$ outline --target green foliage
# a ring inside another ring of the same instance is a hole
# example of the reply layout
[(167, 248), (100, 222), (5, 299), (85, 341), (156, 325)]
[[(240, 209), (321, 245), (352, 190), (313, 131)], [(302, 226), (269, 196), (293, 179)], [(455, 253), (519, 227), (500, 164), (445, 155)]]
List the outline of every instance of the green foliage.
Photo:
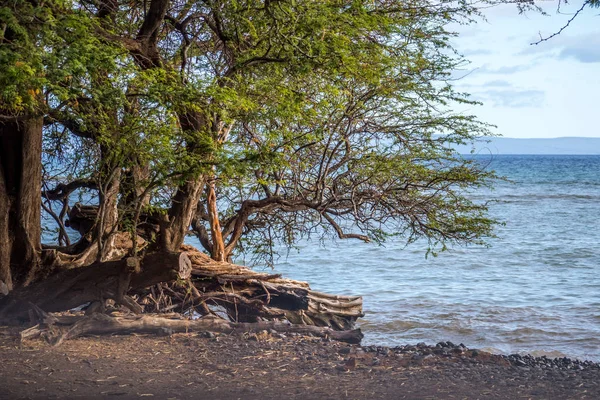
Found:
[[(447, 83), (453, 69), (465, 62), (454, 53), (449, 43), (454, 34), (446, 30), (449, 22), (469, 22), (477, 10), (466, 2), (339, 0), (305, 1), (287, 0), (275, 1), (243, 0), (219, 2), (170, 1), (166, 16), (156, 21), (157, 29), (149, 35), (151, 43), (136, 39), (150, 17), (142, 2), (128, 5), (103, 18), (85, 3), (56, 0), (38, 7), (27, 1), (15, 0), (17, 6), (1, 8), (0, 22), (11, 28), (12, 42), (0, 50), (3, 113), (42, 112), (48, 121), (45, 139), (46, 149), (62, 149), (65, 162), (86, 158), (86, 167), (73, 170), (105, 184), (112, 171), (121, 171), (121, 217), (134, 230), (131, 208), (141, 201), (141, 192), (150, 194), (150, 207), (168, 208), (178, 185), (201, 177), (216, 181), (224, 236), (236, 244), (235, 225), (241, 221), (244, 237), (240, 243), (271, 254), (276, 240), (291, 244), (304, 235), (328, 233), (378, 242), (400, 235), (409, 241), (426, 236), (433, 245), (479, 242), (491, 233), (494, 221), (486, 217), (486, 206), (469, 201), (468, 189), (489, 183), (495, 176), (456, 154), (452, 146), (489, 133), (486, 126), (472, 116), (453, 113), (453, 106), (474, 103)], [(200, 224), (209, 231), (205, 198), (201, 199), (198, 215)], [(147, 173), (133, 183), (126, 182), (128, 174), (143, 168)], [(32, 17), (44, 22), (31, 29), (28, 22)], [(139, 197), (131, 203), (124, 200), (134, 193)]]

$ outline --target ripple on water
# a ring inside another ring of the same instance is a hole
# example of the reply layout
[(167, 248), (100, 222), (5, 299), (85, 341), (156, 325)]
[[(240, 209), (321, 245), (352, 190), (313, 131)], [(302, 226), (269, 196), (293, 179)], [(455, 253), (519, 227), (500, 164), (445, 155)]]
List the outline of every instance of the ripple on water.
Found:
[(449, 340), (469, 346), (494, 348), (504, 353), (537, 352), (600, 360), (600, 283), (600, 230), (594, 217), (600, 214), (600, 157), (506, 157), (493, 158), (491, 166), (518, 183), (509, 185), (501, 184), (495, 192), (483, 191), (474, 194), (476, 202), (493, 197), (510, 201), (490, 205), (491, 216), (507, 222), (497, 230), (498, 238), (490, 239), (491, 248), (471, 246), (453, 249), (436, 257), (425, 258), (427, 243), (417, 242), (408, 247), (402, 242), (391, 241), (384, 247), (354, 242), (337, 241), (320, 248), (318, 242), (300, 244), (301, 254), (293, 252), (275, 268), (291, 278), (308, 280), (313, 288), (336, 293), (355, 293), (364, 295), (365, 318), (359, 321), (365, 332), (365, 344), (396, 344), (424, 341), (433, 345), (441, 340)]

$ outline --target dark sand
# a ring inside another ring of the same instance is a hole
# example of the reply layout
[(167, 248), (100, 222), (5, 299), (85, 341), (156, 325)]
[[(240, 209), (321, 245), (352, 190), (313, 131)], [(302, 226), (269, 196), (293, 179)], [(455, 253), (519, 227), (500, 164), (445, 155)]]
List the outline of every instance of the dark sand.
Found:
[(40, 340), (20, 342), (12, 336), (0, 336), (0, 399), (106, 398), (111, 399), (154, 398), (159, 399), (527, 399), (600, 399), (600, 366), (595, 363), (527, 357), (505, 357), (451, 345), (432, 347), (405, 346), (396, 348), (351, 346), (347, 344), (306, 337), (283, 337), (264, 333), (247, 337), (205, 334), (177, 334), (163, 337), (147, 336), (92, 337), (69, 340), (55, 348)]

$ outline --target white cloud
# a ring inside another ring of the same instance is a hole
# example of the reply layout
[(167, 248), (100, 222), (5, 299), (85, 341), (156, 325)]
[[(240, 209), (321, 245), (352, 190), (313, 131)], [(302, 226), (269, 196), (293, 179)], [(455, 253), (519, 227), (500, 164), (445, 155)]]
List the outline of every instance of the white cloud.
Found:
[(571, 35), (564, 33), (537, 45), (531, 46), (517, 54), (520, 55), (538, 54), (540, 53), (560, 59), (565, 60), (569, 59), (585, 63), (595, 63), (600, 62), (600, 30), (594, 32), (578, 35)]
[(520, 64), (516, 65), (495, 67), (491, 67), (490, 64), (486, 64), (479, 68), (474, 71), (479, 74), (507, 75), (515, 74), (515, 73), (529, 70), (529, 69), (533, 68), (534, 64), (530, 63), (528, 64)]
[(463, 56), (468, 57), (475, 56), (490, 55), (494, 53), (491, 50), (487, 49), (480, 48), (478, 49), (470, 49), (464, 50), (461, 52)]
[(493, 80), (487, 82), (480, 86), (487, 87), (508, 87), (513, 86), (508, 81), (504, 80)]
[(590, 49), (584, 49), (571, 48), (562, 50), (559, 56), (561, 59), (568, 58), (573, 58), (581, 62), (586, 63), (596, 63), (600, 62), (600, 48)]
[[(549, 3), (546, 10), (551, 16), (545, 17), (533, 12), (523, 17), (516, 14), (514, 8), (492, 9), (488, 16), (488, 22), (469, 26), (466, 34), (455, 38), (456, 48), (463, 54), (472, 56), (468, 69), (454, 72), (453, 77), (462, 79), (453, 82), (459, 90), (473, 94), (471, 98), (483, 102), (483, 106), (476, 106), (458, 111), (475, 114), (485, 121), (497, 126), (497, 132), (510, 137), (538, 137), (583, 136), (600, 137), (600, 130), (596, 125), (597, 98), (600, 91), (600, 75), (597, 70), (600, 60), (600, 18), (598, 9), (588, 10), (579, 16), (565, 31), (549, 40), (534, 46), (529, 44), (539, 39), (538, 32), (545, 37), (557, 32), (573, 14), (556, 15), (556, 0), (539, 4)], [(579, 8), (581, 2), (569, 2), (569, 6)], [(574, 11), (563, 7), (563, 13)]]
[(473, 93), (472, 97), (476, 100), (483, 102), (485, 104), (490, 104), (495, 107), (518, 108), (534, 108), (543, 107), (545, 95), (544, 91), (538, 90), (528, 90), (508, 89), (504, 90), (492, 89), (490, 90)]

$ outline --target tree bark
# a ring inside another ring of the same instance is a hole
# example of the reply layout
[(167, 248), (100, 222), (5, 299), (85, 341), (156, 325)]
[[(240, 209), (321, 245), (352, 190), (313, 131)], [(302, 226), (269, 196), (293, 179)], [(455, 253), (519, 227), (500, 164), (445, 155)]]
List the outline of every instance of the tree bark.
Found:
[(5, 182), (2, 164), (0, 161), (0, 294), (5, 295), (9, 293), (13, 287), (11, 270), (10, 265), (12, 244), (14, 239), (9, 226), (10, 224), (10, 200)]
[(41, 205), (41, 160), (43, 119), (39, 117), (20, 121), (6, 122), (0, 125), (0, 279), (5, 290), (22, 285), (26, 285), (34, 279), (40, 265), (41, 239), (41, 223), (40, 219)]
[(106, 182), (101, 185), (103, 189), (100, 192), (100, 200), (98, 228), (96, 234), (96, 238), (99, 244), (99, 261), (105, 261), (113, 258), (111, 253), (114, 247), (114, 236), (117, 232), (117, 226), (119, 219), (118, 198), (120, 186), (121, 170), (118, 166), (107, 168), (107, 173)]
[[(203, 176), (192, 176), (186, 182), (179, 186), (174, 197), (173, 197), (171, 206), (168, 212), (168, 220), (163, 223), (161, 227), (161, 246), (164, 251), (176, 251), (181, 247), (188, 232), (205, 184), (205, 180)], [(198, 112), (184, 112), (179, 115), (179, 120), (182, 131), (191, 134), (203, 131), (207, 129), (208, 123), (204, 115)], [(202, 150), (198, 149), (196, 144), (189, 142), (187, 151), (199, 157)]]
[(0, 299), (0, 319), (11, 320), (19, 320), (26, 319), (32, 304), (47, 312), (65, 311), (90, 302), (112, 299), (118, 302), (130, 290), (140, 289), (157, 283), (179, 279), (188, 279), (191, 274), (191, 262), (185, 253), (167, 253), (162, 252), (148, 254), (141, 260), (140, 269), (134, 268), (138, 263), (133, 258), (104, 262), (97, 262), (85, 267), (68, 270), (56, 274), (44, 280), (14, 291), (10, 295)]
[(293, 333), (330, 338), (334, 340), (357, 344), (361, 342), (363, 335), (360, 329), (337, 331), (330, 328), (304, 325), (291, 325), (286, 323), (273, 321), (256, 323), (236, 323), (214, 318), (208, 318), (195, 320), (181, 319), (171, 319), (148, 316), (144, 316), (133, 319), (129, 318), (112, 317), (102, 314), (94, 314), (77, 322), (58, 340), (57, 345), (64, 339), (69, 339), (84, 335), (143, 333), (151, 333), (168, 334), (178, 332), (206, 331), (230, 334), (268, 331), (272, 330), (281, 333)]
[(161, 246), (164, 251), (175, 251), (181, 247), (187, 234), (204, 185), (204, 180), (201, 178), (196, 178), (188, 181), (179, 187), (172, 201), (172, 205), (168, 213), (168, 220), (163, 223), (161, 227)]
[(225, 252), (225, 248), (219, 218), (214, 180), (213, 180), (207, 184), (207, 204), (212, 240), (212, 247), (211, 256), (216, 261), (226, 261), (226, 256), (229, 256)]

